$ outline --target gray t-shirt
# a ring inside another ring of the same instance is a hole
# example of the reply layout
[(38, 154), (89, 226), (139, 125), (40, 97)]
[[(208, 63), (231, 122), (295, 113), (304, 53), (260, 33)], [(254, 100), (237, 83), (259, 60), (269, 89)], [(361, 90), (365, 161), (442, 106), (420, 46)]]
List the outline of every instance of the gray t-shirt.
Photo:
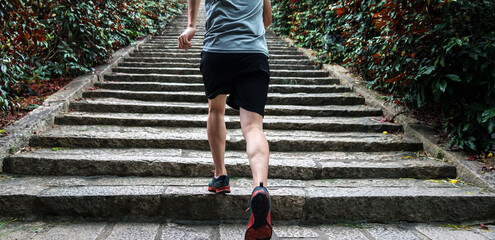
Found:
[(206, 30), (205, 34), (203, 50), (207, 52), (224, 53), (262, 53), (269, 57), (265, 36), (265, 29), (263, 23), (263, 0), (205, 0), (205, 5), (207, 17), (205, 27)]

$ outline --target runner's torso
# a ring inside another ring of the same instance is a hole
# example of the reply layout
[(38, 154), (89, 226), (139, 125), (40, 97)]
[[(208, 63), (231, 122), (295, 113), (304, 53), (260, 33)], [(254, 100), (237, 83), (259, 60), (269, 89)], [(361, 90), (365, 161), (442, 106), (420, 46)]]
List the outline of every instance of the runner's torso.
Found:
[(205, 5), (207, 18), (205, 26), (206, 30), (205, 34), (203, 50), (207, 52), (222, 53), (262, 53), (268, 56), (268, 50), (265, 38), (265, 29), (263, 23), (263, 0), (205, 0)]

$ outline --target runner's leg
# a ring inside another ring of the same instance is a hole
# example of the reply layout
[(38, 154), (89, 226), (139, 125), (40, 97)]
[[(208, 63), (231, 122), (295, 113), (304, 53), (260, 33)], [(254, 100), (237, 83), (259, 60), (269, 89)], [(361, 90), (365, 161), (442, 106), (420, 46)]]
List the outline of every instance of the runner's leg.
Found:
[(207, 133), (210, 147), (214, 163), (215, 169), (215, 176), (227, 175), (227, 173), (224, 162), (224, 158), (226, 141), (226, 129), (224, 117), (225, 113), (225, 108), (227, 95), (219, 95), (213, 99), (208, 99), (209, 105), (209, 110), (207, 122)]
[(269, 146), (265, 135), (263, 131), (262, 117), (260, 114), (253, 112), (240, 108), (240, 117), (242, 132), (246, 142), (246, 152), (248, 156), (252, 172), (253, 178), (253, 187), (259, 186), (259, 182), (263, 182), (263, 186), (267, 186), (267, 182), (269, 159)]

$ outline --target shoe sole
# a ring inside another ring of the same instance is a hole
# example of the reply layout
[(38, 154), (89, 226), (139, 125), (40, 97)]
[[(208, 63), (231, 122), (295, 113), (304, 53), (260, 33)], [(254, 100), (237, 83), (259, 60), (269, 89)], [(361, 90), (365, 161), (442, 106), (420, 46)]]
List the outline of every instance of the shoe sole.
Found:
[(251, 218), (254, 218), (254, 222), (246, 231), (245, 240), (260, 240), (271, 239), (272, 233), (272, 226), (268, 223), (267, 218), (270, 213), (270, 203), (266, 192), (260, 190), (260, 191), (254, 193), (254, 197), (251, 200)]
[(212, 187), (208, 187), (208, 191), (218, 193), (228, 193), (232, 192), (230, 190), (230, 184), (229, 186), (226, 186), (219, 188)]

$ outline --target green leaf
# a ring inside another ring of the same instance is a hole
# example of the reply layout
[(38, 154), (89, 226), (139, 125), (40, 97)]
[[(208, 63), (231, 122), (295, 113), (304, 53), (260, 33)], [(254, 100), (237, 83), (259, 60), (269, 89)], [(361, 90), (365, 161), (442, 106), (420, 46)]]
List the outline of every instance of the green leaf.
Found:
[(441, 80), (440, 79), (439, 84), (440, 89), (442, 92), (446, 92), (445, 91), (447, 87), (447, 81)]
[(488, 126), (488, 134), (492, 134), (495, 127), (495, 120), (494, 120), (490, 121), (490, 122)]
[(478, 60), (478, 54), (474, 53), (469, 53), (470, 57), (474, 59), (474, 60)]
[(476, 148), (476, 144), (475, 146), (474, 142), (470, 141), (466, 141), (465, 143), (468, 147), (470, 150), (475, 150)]
[(458, 75), (454, 74), (447, 74), (446, 77), (453, 81), (458, 82), (462, 82), (462, 80)]
[(432, 73), (435, 69), (435, 66), (429, 66), (423, 73), (423, 74), (428, 75)]

